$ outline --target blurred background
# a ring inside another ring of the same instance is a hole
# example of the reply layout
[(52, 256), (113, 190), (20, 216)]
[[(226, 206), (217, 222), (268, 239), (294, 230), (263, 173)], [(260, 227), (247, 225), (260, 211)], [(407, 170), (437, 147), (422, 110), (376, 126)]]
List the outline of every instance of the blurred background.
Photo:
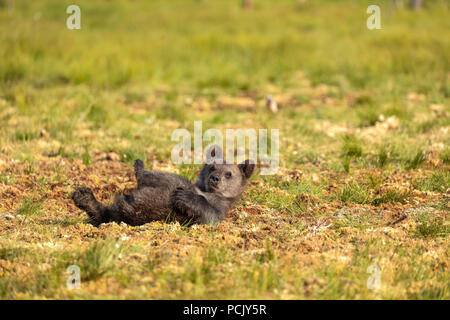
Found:
[(366, 26), (367, 14), (366, 9), (373, 1), (282, 0), (278, 1), (263, 0), (245, 1), (235, 0), (109, 1), (78, 1), (81, 11), (81, 30), (67, 30), (66, 25), (66, 9), (71, 1), (36, 1), (2, 0), (0, 4), (1, 22), (1, 51), (0, 78), (3, 84), (24, 82), (43, 87), (68, 84), (82, 84), (110, 87), (145, 81), (153, 85), (173, 85), (198, 90), (205, 88), (218, 88), (230, 90), (254, 90), (267, 83), (282, 86), (290, 85), (299, 70), (306, 72), (313, 82), (334, 84), (343, 89), (385, 85), (389, 80), (427, 91), (442, 87), (448, 68), (448, 0), (423, 0), (422, 10), (411, 10), (409, 0), (380, 0), (382, 29), (369, 31)]
[[(129, 158), (147, 153), (142, 143), (133, 144), (134, 136), (146, 137), (146, 145), (160, 146), (161, 160), (169, 156), (168, 140), (173, 127), (182, 126), (192, 128), (194, 119), (205, 120), (205, 126), (223, 127), (237, 124), (256, 127), (284, 127), (284, 138), (309, 139), (296, 136), (287, 123), (291, 120), (326, 118), (332, 121), (343, 120), (349, 125), (358, 126), (373, 125), (381, 114), (394, 115), (409, 122), (412, 110), (405, 110), (403, 100), (407, 94), (426, 95), (432, 103), (442, 103), (449, 98), (449, 29), (448, 0), (398, 1), (379, 1), (381, 12), (381, 30), (369, 30), (365, 24), (369, 16), (365, 11), (372, 1), (283, 0), (279, 1), (261, 0), (248, 1), (208, 0), (139, 1), (135, 0), (77, 1), (81, 11), (81, 30), (68, 30), (66, 8), (73, 2), (44, 0), (38, 1), (0, 0), (0, 97), (3, 144), (28, 141), (43, 134), (59, 142), (44, 148), (44, 153), (76, 157), (92, 148), (106, 151), (116, 149)], [(288, 106), (277, 118), (267, 113), (267, 95), (272, 95), (277, 109)], [(332, 99), (345, 99), (339, 103), (363, 108), (327, 112)], [(32, 146), (21, 144), (10, 149), (23, 157)], [(96, 130), (96, 141), (81, 141), (77, 138), (92, 135), (91, 128)], [(315, 148), (306, 152), (314, 159), (318, 154)], [(131, 140), (123, 145), (115, 140), (107, 137)], [(314, 106), (313, 110), (294, 108), (301, 105)], [(308, 126), (304, 121), (302, 136), (307, 136)], [(154, 121), (159, 128), (142, 127)], [(155, 136), (155, 129), (164, 133)]]

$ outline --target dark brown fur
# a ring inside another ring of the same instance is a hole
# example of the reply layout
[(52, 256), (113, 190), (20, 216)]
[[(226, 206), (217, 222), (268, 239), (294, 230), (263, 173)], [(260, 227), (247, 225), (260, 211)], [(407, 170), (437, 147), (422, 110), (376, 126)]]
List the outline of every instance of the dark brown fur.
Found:
[(105, 206), (98, 202), (90, 189), (85, 187), (78, 187), (71, 196), (76, 206), (88, 214), (93, 225), (97, 226), (102, 223), (114, 221), (118, 223), (122, 221), (133, 226), (139, 225), (158, 220), (176, 220), (182, 223), (190, 222), (204, 224), (213, 224), (225, 219), (227, 213), (240, 197), (248, 181), (254, 170), (255, 165), (247, 160), (243, 163), (238, 165), (230, 164), (205, 164), (200, 173), (194, 185), (187, 179), (176, 174), (145, 170), (142, 160), (136, 160), (134, 166), (135, 174), (137, 181), (137, 186), (129, 195), (121, 194), (116, 197), (112, 205)]

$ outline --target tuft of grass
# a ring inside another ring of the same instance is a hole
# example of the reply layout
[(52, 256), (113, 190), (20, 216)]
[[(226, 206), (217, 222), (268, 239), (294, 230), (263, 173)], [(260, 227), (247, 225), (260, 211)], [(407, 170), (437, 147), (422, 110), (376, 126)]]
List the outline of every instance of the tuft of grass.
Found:
[(40, 271), (32, 274), (31, 278), (20, 278), (9, 275), (0, 278), (0, 298), (5, 299), (18, 299), (18, 295), (22, 296), (40, 296), (46, 294), (55, 294), (55, 292), (63, 286), (63, 282), (65, 279), (63, 276), (63, 269), (58, 266), (45, 271)]
[(371, 190), (372, 189), (378, 190), (381, 186), (384, 180), (384, 177), (382, 176), (371, 174), (369, 174), (368, 179), (368, 186)]
[(145, 94), (140, 92), (130, 91), (129, 91), (124, 94), (124, 103), (126, 104), (130, 104), (138, 102), (144, 102), (146, 98)]
[(87, 120), (93, 122), (96, 128), (99, 128), (103, 126), (107, 117), (107, 112), (105, 109), (101, 107), (96, 105), (92, 105), (89, 109), (89, 110), (86, 117)]
[(350, 173), (350, 165), (351, 161), (350, 157), (346, 156), (348, 157), (344, 157), (343, 161), (342, 159), (342, 164), (343, 168), (346, 173)]
[(421, 150), (419, 150), (416, 154), (413, 159), (409, 160), (406, 165), (406, 168), (409, 169), (415, 169), (419, 167), (425, 160), (425, 153)]
[(23, 142), (28, 141), (35, 139), (36, 139), (40, 136), (39, 133), (40, 132), (29, 130), (19, 130), (15, 132), (15, 139)]
[(19, 260), (22, 258), (26, 257), (30, 250), (26, 248), (9, 246), (5, 246), (7, 247), (0, 248), (0, 258), (1, 260), (14, 261)]
[(373, 177), (368, 177), (372, 180), (367, 184), (354, 182), (350, 183), (346, 183), (344, 187), (338, 190), (335, 194), (331, 196), (331, 200), (337, 200), (345, 203), (368, 204), (378, 206), (383, 203), (405, 203), (405, 201), (411, 194), (411, 190), (402, 191), (394, 188), (390, 188), (381, 192), (377, 191), (373, 194), (368, 190), (374, 188), (375, 190), (379, 189), (380, 181), (375, 181)]
[(384, 193), (380, 196), (374, 198), (371, 202), (371, 204), (378, 206), (381, 204), (386, 203), (405, 203), (406, 199), (410, 197), (411, 193), (411, 190), (410, 190), (403, 191), (392, 188), (387, 189), (389, 190), (384, 191)]
[(22, 201), (20, 207), (16, 210), (16, 214), (26, 216), (26, 217), (33, 216), (38, 214), (42, 206), (43, 201), (41, 200), (36, 200), (32, 198), (27, 198)]
[(423, 121), (415, 125), (415, 131), (420, 134), (429, 132), (430, 130), (438, 124), (439, 124), (439, 120), (433, 119), (431, 120)]
[(84, 151), (82, 155), (82, 158), (83, 164), (88, 165), (92, 163), (92, 157), (91, 157), (87, 147), (86, 148), (85, 146)]
[(428, 191), (441, 192), (446, 192), (450, 187), (450, 172), (445, 170), (441, 170), (443, 171), (439, 171), (435, 172), (430, 176), (424, 179), (420, 180), (416, 182), (416, 185), (419, 190)]
[(261, 263), (267, 262), (274, 261), (276, 257), (273, 251), (271, 243), (269, 239), (266, 239), (265, 244), (265, 251), (257, 256), (257, 261)]
[(88, 281), (98, 279), (114, 268), (119, 256), (123, 249), (114, 239), (108, 239), (104, 240), (98, 240), (94, 242), (74, 261), (79, 266), (81, 271), (81, 280)]
[(436, 209), (450, 212), (450, 201), (447, 199), (443, 197), (444, 198), (439, 199), (437, 202), (432, 204), (432, 207), (436, 208)]
[(394, 106), (391, 106), (385, 110), (384, 110), (383, 114), (387, 117), (395, 116), (402, 120), (410, 120), (412, 116), (411, 112), (402, 106), (396, 105), (392, 105)]
[(364, 185), (354, 182), (356, 183), (346, 183), (344, 187), (339, 190), (332, 198), (340, 201), (346, 203), (351, 203), (366, 204), (370, 203), (370, 195), (366, 187)]
[(449, 165), (450, 163), (450, 147), (446, 147), (440, 154), (440, 157), (444, 164), (445, 164)]
[(389, 159), (387, 150), (384, 148), (382, 148), (378, 153), (377, 155), (376, 164), (378, 168), (382, 168), (387, 164), (388, 160)]
[(4, 183), (9, 185), (14, 184), (15, 180), (13, 176), (6, 173), (1, 173), (0, 176), (0, 182)]
[(421, 213), (416, 218), (418, 224), (413, 232), (414, 235), (421, 238), (428, 238), (447, 237), (450, 232), (450, 226), (444, 219), (431, 215), (428, 213)]
[(341, 147), (342, 155), (346, 157), (361, 157), (363, 153), (361, 141), (358, 140), (355, 135), (347, 134), (342, 137), (342, 143)]
[(294, 204), (294, 197), (289, 194), (285, 192), (281, 192), (274, 188), (261, 190), (257, 190), (254, 188), (250, 188), (248, 191), (248, 196), (250, 200), (254, 203), (266, 206), (266, 207), (286, 212), (295, 213)]
[(359, 120), (359, 122), (358, 126), (360, 127), (364, 127), (373, 126), (378, 122), (379, 118), (379, 114), (375, 108), (362, 108), (364, 109), (359, 109), (357, 112)]
[(130, 163), (132, 163), (137, 159), (146, 159), (146, 157), (145, 152), (141, 146), (136, 146), (132, 145), (134, 146), (124, 148), (120, 148), (116, 151), (120, 154), (122, 163), (123, 162)]
[(288, 191), (289, 193), (297, 196), (298, 195), (302, 193), (307, 193), (318, 196), (321, 195), (322, 191), (322, 186), (313, 184), (310, 180), (302, 179), (302, 180), (294, 182), (283, 181), (277, 185), (280, 189)]
[(374, 104), (374, 100), (373, 100), (372, 96), (364, 94), (359, 96), (354, 100), (353, 105), (356, 106), (372, 105)]
[[(209, 245), (205, 248), (190, 254), (186, 259), (180, 272), (170, 271), (170, 276), (166, 280), (171, 289), (179, 288), (180, 283), (188, 284), (188, 286), (184, 285), (180, 288), (184, 295), (189, 294), (190, 297), (195, 297), (204, 296), (208, 291), (208, 287), (213, 284), (217, 285), (217, 282), (220, 277), (220, 268), (229, 261), (228, 252), (226, 249)], [(187, 292), (183, 292), (189, 287), (193, 288)]]
[(435, 284), (426, 288), (422, 288), (417, 292), (412, 293), (408, 294), (408, 299), (415, 300), (445, 300), (447, 296), (448, 289), (448, 285), (442, 284)]

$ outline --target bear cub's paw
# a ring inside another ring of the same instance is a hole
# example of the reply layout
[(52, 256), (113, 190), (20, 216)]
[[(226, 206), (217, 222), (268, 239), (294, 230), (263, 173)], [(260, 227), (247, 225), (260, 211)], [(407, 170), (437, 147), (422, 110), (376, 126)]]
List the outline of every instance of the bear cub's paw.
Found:
[(71, 197), (77, 207), (82, 208), (87, 206), (92, 202), (96, 202), (96, 200), (93, 194), (91, 189), (86, 187), (78, 187), (73, 193)]
[(170, 198), (170, 200), (172, 207), (180, 211), (189, 216), (193, 216), (193, 212), (192, 211), (188, 209), (187, 204), (191, 201), (193, 200), (196, 195), (194, 192), (183, 187), (177, 187), (173, 192)]

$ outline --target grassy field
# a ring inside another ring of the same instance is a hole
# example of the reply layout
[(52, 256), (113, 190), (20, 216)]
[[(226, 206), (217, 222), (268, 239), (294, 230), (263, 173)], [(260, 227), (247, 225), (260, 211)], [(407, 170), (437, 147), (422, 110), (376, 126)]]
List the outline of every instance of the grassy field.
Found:
[[(132, 1), (76, 1), (81, 8), (81, 30), (66, 29), (66, 7), (75, 1), (24, 1), (0, 0), (0, 299), (98, 299), (102, 298), (187, 299), (449, 299), (450, 101), (450, 21), (447, 1), (427, 0), (422, 11), (395, 8), (393, 1), (380, 1), (382, 30), (366, 29), (366, 7), (374, 1), (278, 0), (256, 0), (253, 8), (243, 11), (238, 0)], [(203, 128), (264, 128), (280, 130), (280, 168), (275, 176), (255, 175), (246, 194), (224, 222), (216, 226), (185, 227), (175, 223), (153, 222), (140, 227), (111, 223), (96, 228), (85, 222), (87, 216), (73, 205), (70, 195), (76, 185), (89, 185), (100, 200), (108, 203), (115, 193), (135, 186), (132, 162), (141, 157), (147, 167), (177, 173), (193, 179), (200, 168), (195, 165), (174, 166), (169, 155), (175, 144), (170, 138), (174, 128), (193, 130), (194, 120), (203, 120)], [(68, 266), (79, 265), (81, 272), (81, 289), (69, 290), (66, 285)], [(380, 288), (368, 289), (369, 265), (380, 269)], [(265, 107), (265, 95), (272, 94), (281, 109), (275, 114)]]

